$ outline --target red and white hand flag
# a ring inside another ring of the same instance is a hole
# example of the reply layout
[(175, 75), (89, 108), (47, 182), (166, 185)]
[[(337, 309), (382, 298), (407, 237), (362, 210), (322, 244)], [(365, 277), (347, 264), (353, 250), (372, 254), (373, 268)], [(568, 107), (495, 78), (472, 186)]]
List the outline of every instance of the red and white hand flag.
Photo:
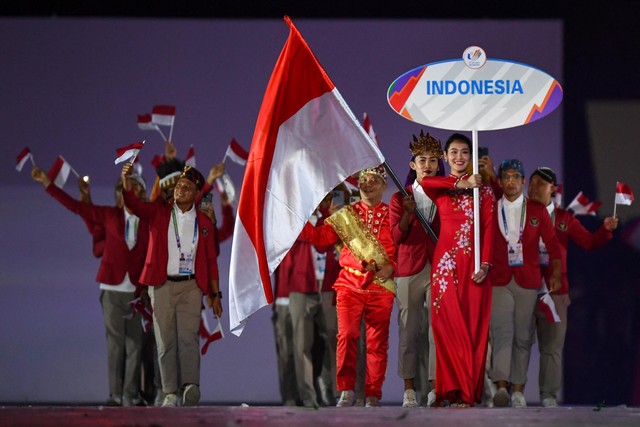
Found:
[(154, 156), (151, 161), (152, 166), (156, 169), (163, 163), (164, 163), (165, 159), (164, 155), (154, 155)]
[(367, 113), (365, 111), (362, 126), (363, 128), (371, 138), (376, 144), (377, 145), (379, 145), (376, 133), (375, 132), (372, 127), (370, 119)]
[(240, 194), (230, 265), (229, 296), (230, 329), (235, 335), (240, 335), (249, 317), (261, 308), (274, 302), (270, 276), (294, 243), (309, 218), (326, 194), (349, 176), (360, 170), (382, 164), (385, 158), (358, 122), (298, 31), (289, 18), (285, 17), (290, 33), (269, 81), (258, 117)]
[(126, 319), (131, 320), (138, 312), (141, 316), (141, 321), (144, 332), (148, 332), (151, 328), (153, 324), (153, 310), (151, 306), (146, 304), (145, 300), (141, 297), (138, 297), (128, 303), (130, 307), (131, 305), (132, 311), (130, 314), (123, 316)]
[(603, 204), (597, 200), (592, 202), (580, 191), (578, 194), (568, 206), (567, 209), (572, 211), (574, 215), (591, 215), (595, 216), (597, 209)]
[(626, 184), (618, 181), (616, 187), (615, 204), (631, 205), (634, 200), (634, 196), (632, 191), (630, 187)]
[(185, 165), (192, 166), (190, 167), (196, 168), (196, 162), (195, 153), (193, 145), (190, 145), (190, 147), (187, 153), (185, 161)]
[(562, 183), (560, 183), (556, 186), (556, 190), (555, 193), (552, 198), (552, 201), (556, 207), (562, 207), (563, 199), (563, 187)]
[(30, 160), (33, 166), (35, 166), (35, 164), (33, 160), (33, 156), (28, 147), (26, 147), (18, 154), (17, 159), (16, 168), (18, 172), (22, 172), (21, 171), (26, 162)]
[(201, 355), (206, 355), (208, 348), (211, 343), (220, 339), (224, 338), (224, 335), (220, 320), (219, 318), (216, 318), (217, 322), (216, 327), (212, 330), (210, 329), (208, 321), (206, 315), (206, 310), (201, 310), (201, 319), (199, 329), (200, 338), (205, 341), (204, 342), (201, 349)]
[(161, 135), (164, 141), (168, 141), (166, 137), (162, 131), (156, 123), (153, 123), (151, 114), (146, 114), (142, 115), (137, 115), (137, 122), (139, 129), (144, 130), (154, 130), (158, 131)]
[(136, 142), (120, 148), (116, 149), (117, 157), (114, 164), (118, 164), (127, 161), (133, 162), (144, 145), (144, 141), (140, 142)]
[(548, 323), (557, 323), (561, 322), (560, 317), (555, 307), (555, 304), (547, 287), (546, 283), (543, 278), (542, 282), (541, 293), (538, 295), (537, 310), (543, 313)]
[(173, 126), (175, 120), (176, 110), (176, 106), (164, 105), (153, 106), (151, 116), (153, 124), (165, 126)]
[(243, 149), (241, 145), (233, 138), (228, 147), (225, 154), (223, 161), (228, 157), (229, 158), (236, 163), (242, 165), (242, 166), (246, 165), (247, 160), (249, 156), (249, 153)]
[(229, 199), (229, 202), (234, 203), (236, 195), (236, 191), (235, 186), (229, 175), (225, 172), (222, 176), (214, 181), (215, 186), (216, 190), (220, 193), (226, 193)]
[(174, 126), (176, 111), (176, 107), (169, 105), (157, 105), (152, 108), (152, 122), (156, 124), (166, 126), (170, 126), (170, 131), (168, 140), (172, 140), (172, 134)]
[(59, 155), (56, 159), (48, 172), (48, 178), (58, 187), (62, 189), (68, 178), (69, 173), (73, 170), (77, 177), (78, 175), (77, 173), (63, 157)]

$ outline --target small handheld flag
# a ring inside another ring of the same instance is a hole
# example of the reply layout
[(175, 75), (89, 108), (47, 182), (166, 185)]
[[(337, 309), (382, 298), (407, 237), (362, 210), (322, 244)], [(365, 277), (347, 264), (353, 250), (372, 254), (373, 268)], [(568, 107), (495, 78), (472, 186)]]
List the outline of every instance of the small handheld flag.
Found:
[(190, 147), (187, 153), (185, 161), (185, 164), (194, 168), (196, 167), (196, 162), (195, 153), (193, 145), (190, 145)]
[(627, 205), (631, 205), (634, 200), (634, 196), (632, 191), (630, 187), (626, 184), (622, 182), (617, 181), (615, 198), (613, 216), (617, 215), (616, 214), (616, 207), (618, 204)]
[(592, 202), (580, 191), (568, 206), (567, 209), (572, 211), (574, 215), (591, 215), (595, 216), (597, 209), (603, 204), (597, 200)]
[(35, 166), (35, 164), (33, 160), (33, 156), (28, 147), (26, 147), (18, 154), (17, 159), (16, 168), (18, 172), (22, 172), (21, 171), (25, 163), (30, 160), (33, 166)]
[(153, 123), (151, 114), (145, 114), (143, 115), (137, 115), (137, 122), (139, 129), (144, 130), (155, 130), (159, 132), (166, 143), (167, 139), (162, 131), (156, 123)]
[(242, 165), (242, 166), (246, 165), (247, 160), (250, 154), (233, 138), (229, 145), (227, 149), (224, 157), (222, 161), (224, 162), (227, 157), (236, 163)]
[(140, 142), (136, 142), (120, 148), (116, 149), (117, 157), (115, 160), (115, 165), (126, 161), (134, 162), (139, 152), (144, 145), (144, 141)]
[(68, 178), (70, 172), (73, 171), (75, 175), (79, 177), (79, 175), (63, 157), (59, 155), (56, 159), (48, 172), (48, 176), (51, 181), (59, 188), (63, 188)]
[(176, 107), (171, 105), (157, 105), (152, 108), (152, 122), (158, 125), (170, 126), (170, 132), (168, 140), (172, 140), (172, 135), (174, 124), (176, 112)]
[(208, 348), (211, 343), (220, 339), (224, 338), (224, 335), (221, 324), (220, 319), (216, 317), (217, 322), (216, 327), (212, 330), (210, 329), (208, 321), (206, 317), (206, 310), (201, 310), (201, 318), (199, 330), (200, 336), (204, 341), (201, 351), (201, 355), (206, 355)]

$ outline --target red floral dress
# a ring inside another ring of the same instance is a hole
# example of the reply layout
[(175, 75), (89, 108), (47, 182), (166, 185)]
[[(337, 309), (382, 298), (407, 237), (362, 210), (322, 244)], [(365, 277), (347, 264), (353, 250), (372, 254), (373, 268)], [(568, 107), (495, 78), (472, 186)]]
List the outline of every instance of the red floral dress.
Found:
[[(471, 279), (474, 269), (473, 191), (456, 189), (455, 184), (460, 178), (450, 177), (427, 177), (421, 182), (426, 194), (436, 203), (441, 221), (439, 239), (434, 252), (431, 283), (432, 291), (432, 325), (436, 348), (436, 398), (438, 403), (444, 402), (473, 404), (480, 401), (483, 388), (491, 306), (491, 292), (490, 273), (480, 285)], [(491, 189), (483, 184), (480, 188), (480, 261), (490, 263), (492, 254), (494, 226), (494, 197)]]

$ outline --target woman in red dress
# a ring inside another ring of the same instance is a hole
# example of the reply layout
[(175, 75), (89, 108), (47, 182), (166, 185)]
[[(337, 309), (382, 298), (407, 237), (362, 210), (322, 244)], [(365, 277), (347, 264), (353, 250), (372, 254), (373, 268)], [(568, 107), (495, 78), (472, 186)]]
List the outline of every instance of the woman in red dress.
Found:
[[(491, 285), (487, 277), (491, 261), (494, 226), (494, 197), (491, 189), (483, 184), (480, 175), (467, 175), (466, 170), (471, 161), (472, 142), (464, 135), (454, 133), (445, 144), (445, 158), (451, 169), (449, 177), (425, 177), (422, 182), (425, 192), (436, 204), (441, 220), (439, 239), (435, 249), (432, 271), (432, 325), (436, 348), (436, 400), (439, 405), (471, 406), (480, 401), (482, 395), (491, 306)], [(473, 189), (479, 186), (480, 200), (480, 254), (481, 266), (479, 271), (474, 272)]]

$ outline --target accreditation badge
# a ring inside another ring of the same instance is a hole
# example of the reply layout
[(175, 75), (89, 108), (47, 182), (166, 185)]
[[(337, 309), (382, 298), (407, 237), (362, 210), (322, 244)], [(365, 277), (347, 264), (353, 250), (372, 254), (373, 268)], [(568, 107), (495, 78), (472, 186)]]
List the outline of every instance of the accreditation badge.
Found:
[(194, 269), (193, 268), (193, 255), (192, 253), (186, 254), (182, 253), (180, 254), (179, 267), (179, 274), (193, 274)]
[(508, 258), (509, 266), (513, 267), (514, 266), (521, 266), (524, 264), (523, 257), (523, 246), (521, 242), (516, 243), (508, 243)]
[(540, 266), (545, 267), (549, 266), (549, 256), (548, 252), (544, 243), (540, 242), (539, 247), (539, 252)]

